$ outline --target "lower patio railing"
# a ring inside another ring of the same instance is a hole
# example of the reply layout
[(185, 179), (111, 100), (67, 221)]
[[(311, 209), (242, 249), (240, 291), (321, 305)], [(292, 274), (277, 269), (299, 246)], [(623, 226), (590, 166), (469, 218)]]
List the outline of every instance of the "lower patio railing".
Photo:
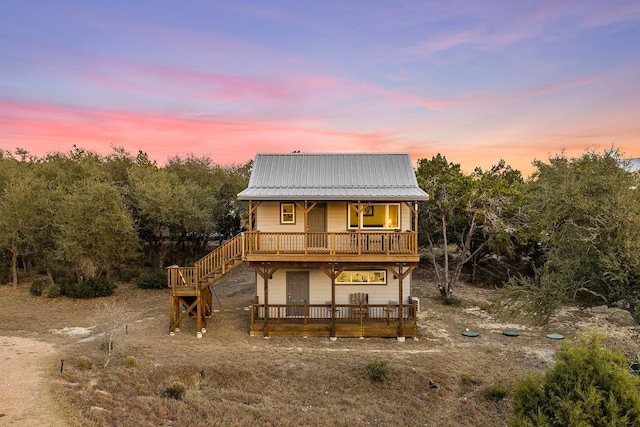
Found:
[[(332, 316), (332, 306), (328, 304), (269, 304), (269, 322), (276, 325), (281, 324), (327, 324), (331, 322)], [(371, 304), (365, 305), (343, 304), (335, 304), (335, 320), (336, 324), (343, 323), (360, 324), (385, 322), (390, 323), (399, 321), (398, 313), (400, 308), (399, 304)], [(265, 304), (251, 304), (251, 326), (265, 321)], [(403, 316), (403, 321), (413, 321), (415, 317), (416, 304), (404, 304), (402, 308)]]

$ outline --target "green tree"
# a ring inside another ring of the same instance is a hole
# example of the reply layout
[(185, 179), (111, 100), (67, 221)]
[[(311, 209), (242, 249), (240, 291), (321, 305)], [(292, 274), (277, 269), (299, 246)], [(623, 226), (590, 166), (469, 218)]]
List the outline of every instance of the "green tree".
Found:
[(524, 181), (520, 172), (507, 165), (503, 159), (497, 164), (485, 171), (478, 167), (472, 174), (476, 185), (485, 196), (488, 206), (487, 212), (493, 212), (492, 227), (478, 227), (475, 234), (471, 238), (469, 252), (474, 254), (471, 259), (471, 280), (475, 285), (476, 277), (476, 270), (480, 259), (493, 255), (499, 255), (516, 262), (527, 248), (522, 244), (527, 242), (526, 222), (529, 217), (522, 211)]
[(88, 278), (94, 278), (104, 273), (108, 276), (112, 270), (135, 256), (138, 243), (133, 222), (128, 212), (117, 187), (110, 183), (86, 179), (74, 185), (61, 201), (54, 219), (57, 232), (55, 258), (74, 272), (78, 281)]
[(51, 214), (51, 199), (48, 194), (47, 183), (33, 172), (33, 165), (22, 163), (18, 164), (12, 160), (5, 160), (2, 165), (7, 167), (0, 192), (0, 244), (10, 252), (10, 260), (11, 280), (14, 285), (18, 285), (18, 262), (20, 257), (24, 260), (29, 256), (42, 251), (45, 237), (50, 231), (48, 224)]
[(609, 305), (620, 303), (636, 313), (640, 294), (640, 196), (634, 176), (619, 167), (619, 152), (607, 149), (603, 154), (588, 152), (578, 158), (568, 159), (563, 153), (552, 158), (546, 163), (537, 160), (534, 164), (537, 169), (533, 181), (529, 183), (526, 207), (539, 249), (534, 277), (515, 277), (497, 304), (500, 309), (532, 315), (542, 321), (547, 321), (560, 305), (568, 301), (595, 301)]
[[(113, 152), (105, 157), (75, 146), (67, 152), (55, 152), (39, 158), (18, 147), (14, 153), (0, 150), (0, 261), (3, 280), (11, 276), (16, 280), (21, 267), (27, 269), (34, 265), (47, 270), (51, 278), (61, 269), (80, 277), (91, 277), (110, 270), (131, 259), (137, 246), (144, 248), (150, 262), (161, 268), (168, 262), (184, 264), (191, 263), (209, 250), (213, 239), (230, 237), (242, 229), (241, 218), (245, 216), (246, 205), (238, 204), (236, 196), (246, 185), (252, 164), (223, 166), (215, 163), (209, 158), (192, 156), (170, 158), (166, 167), (160, 167), (141, 151), (135, 156), (121, 147), (113, 147)], [(137, 234), (130, 235), (133, 225)]]
[[(472, 175), (466, 175), (462, 172), (459, 164), (449, 163), (444, 156), (439, 154), (431, 159), (422, 159), (418, 161), (417, 177), (419, 184), (430, 196), (429, 200), (421, 205), (421, 240), (427, 242), (431, 250), (431, 257), (439, 284), (439, 289), (444, 299), (451, 296), (453, 287), (459, 280), (463, 266), (471, 260), (476, 259), (485, 248), (497, 249), (499, 242), (505, 243), (510, 240), (504, 237), (512, 231), (505, 221), (503, 214), (511, 202), (510, 187), (506, 185), (500, 186), (495, 183), (508, 182), (508, 178), (517, 184), (519, 173), (505, 166), (503, 161), (486, 173), (478, 170)], [(438, 262), (436, 247), (441, 247), (443, 252), (442, 265)], [(457, 249), (456, 254), (451, 252), (450, 245), (455, 245)]]
[(605, 427), (620, 426), (640, 426), (640, 379), (629, 372), (627, 368), (628, 363), (624, 356), (618, 353), (602, 348), (600, 338), (596, 335), (580, 338), (580, 343), (573, 345), (564, 344), (558, 351), (556, 363), (543, 374), (530, 374), (523, 377), (516, 383), (514, 393), (514, 417), (510, 425), (517, 426), (601, 426)]
[(194, 218), (203, 215), (202, 211), (197, 208), (196, 197), (193, 188), (180, 182), (178, 177), (162, 169), (135, 169), (132, 174), (128, 197), (132, 205), (140, 239), (144, 244), (150, 262), (159, 268), (163, 268), (172, 246), (181, 244), (175, 240), (188, 227), (185, 225), (198, 221)]

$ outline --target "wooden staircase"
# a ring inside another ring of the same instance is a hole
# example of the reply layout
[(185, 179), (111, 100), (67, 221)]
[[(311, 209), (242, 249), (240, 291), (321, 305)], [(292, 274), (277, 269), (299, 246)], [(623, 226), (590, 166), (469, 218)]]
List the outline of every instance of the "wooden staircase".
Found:
[(210, 286), (244, 261), (244, 235), (240, 233), (216, 249), (196, 262), (193, 267), (187, 267), (171, 266), (167, 268), (168, 274), (168, 284), (170, 291), (170, 334), (178, 331), (182, 320), (187, 316), (192, 316), (196, 318), (198, 337), (201, 337), (202, 332), (206, 332), (206, 318), (212, 314), (212, 292)]

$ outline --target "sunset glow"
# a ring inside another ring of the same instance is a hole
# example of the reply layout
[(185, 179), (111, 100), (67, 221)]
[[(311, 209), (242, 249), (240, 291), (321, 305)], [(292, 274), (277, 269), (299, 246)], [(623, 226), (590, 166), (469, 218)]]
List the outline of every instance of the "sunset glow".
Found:
[(260, 152), (409, 152), (414, 160), (440, 153), (470, 172), (475, 166), (487, 168), (501, 159), (528, 175), (533, 159), (544, 159), (563, 150), (574, 156), (588, 149), (619, 148), (626, 157), (640, 157), (640, 3), (634, 1), (536, 2), (308, 1), (124, 2), (75, 0), (62, 2), (7, 0), (0, 3), (0, 149), (13, 152), (18, 146), (39, 157), (53, 151), (69, 151), (74, 145), (108, 155), (114, 147), (144, 151), (161, 164), (173, 155), (209, 156), (219, 163), (244, 163)]

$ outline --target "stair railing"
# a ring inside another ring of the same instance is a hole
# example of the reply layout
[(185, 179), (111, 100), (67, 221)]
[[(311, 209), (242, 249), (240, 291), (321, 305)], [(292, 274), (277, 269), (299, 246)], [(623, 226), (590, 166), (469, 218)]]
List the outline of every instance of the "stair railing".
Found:
[(203, 257), (194, 264), (197, 282), (200, 282), (216, 275), (224, 275), (228, 270), (230, 265), (238, 260), (242, 260), (244, 253), (244, 237), (242, 232), (232, 238), (216, 249)]

